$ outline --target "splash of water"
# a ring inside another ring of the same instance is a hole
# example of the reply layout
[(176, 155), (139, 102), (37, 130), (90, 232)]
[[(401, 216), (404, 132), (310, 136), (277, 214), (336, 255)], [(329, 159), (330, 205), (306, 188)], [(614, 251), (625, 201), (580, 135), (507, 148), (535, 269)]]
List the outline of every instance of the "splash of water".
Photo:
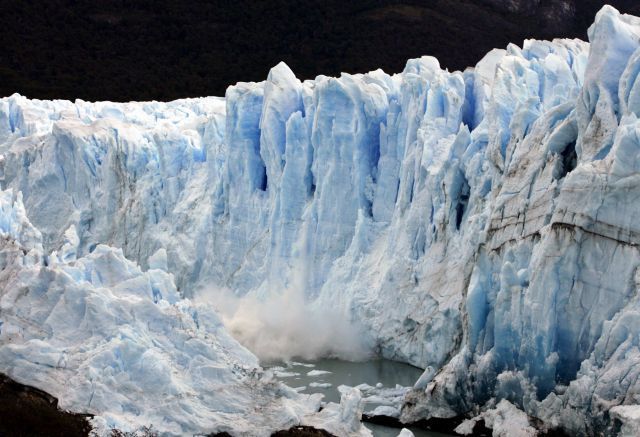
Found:
[(286, 361), (295, 358), (311, 360), (323, 357), (334, 357), (354, 361), (366, 359), (370, 354), (364, 344), (363, 337), (359, 328), (338, 311), (316, 307), (305, 300), (302, 290), (288, 288), (279, 293), (275, 292), (263, 298), (250, 295), (238, 298), (228, 291), (223, 290), (202, 292), (200, 296), (207, 295), (211, 297), (210, 301), (222, 316), (225, 326), (238, 341), (259, 357), (262, 362)]

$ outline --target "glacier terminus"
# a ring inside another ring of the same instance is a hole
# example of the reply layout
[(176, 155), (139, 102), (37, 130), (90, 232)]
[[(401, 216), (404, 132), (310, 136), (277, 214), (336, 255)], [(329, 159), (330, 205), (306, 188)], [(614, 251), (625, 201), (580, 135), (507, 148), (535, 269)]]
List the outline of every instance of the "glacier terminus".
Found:
[(469, 434), (480, 419), (498, 435), (533, 435), (556, 430), (572, 435), (640, 435), (640, 20), (605, 5), (589, 29), (589, 40), (530, 41), (491, 51), (473, 68), (449, 73), (432, 56), (409, 60), (403, 72), (392, 76), (381, 71), (300, 81), (283, 62), (273, 68), (264, 82), (231, 85), (224, 97), (128, 103), (30, 100), (17, 94), (0, 100), (0, 373), (56, 396), (62, 409), (91, 414), (95, 434), (106, 435), (113, 429), (131, 432), (150, 425), (163, 436), (226, 432), (235, 436), (261, 436), (300, 425), (315, 426), (338, 436), (371, 435), (360, 423), (362, 392), (357, 388), (343, 389), (341, 403), (322, 404), (321, 396), (297, 393), (261, 367), (260, 359), (380, 356), (426, 369), (394, 410), (398, 420), (407, 424), (430, 419), (456, 419), (459, 434)]

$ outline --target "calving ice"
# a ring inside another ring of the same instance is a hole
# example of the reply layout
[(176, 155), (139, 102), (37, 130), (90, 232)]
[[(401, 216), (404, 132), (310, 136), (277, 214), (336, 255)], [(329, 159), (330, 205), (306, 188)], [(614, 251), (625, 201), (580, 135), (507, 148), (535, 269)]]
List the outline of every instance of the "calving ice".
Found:
[[(281, 346), (282, 357), (344, 355), (346, 347), (331, 347), (332, 337), (366, 351), (427, 369), (405, 396), (399, 419), (406, 423), (433, 418), (458, 418), (462, 434), (481, 419), (495, 429), (559, 430), (578, 435), (640, 432), (640, 302), (638, 298), (640, 225), (640, 19), (604, 7), (589, 30), (589, 44), (578, 40), (531, 41), (492, 52), (465, 72), (447, 72), (432, 57), (410, 60), (402, 73), (390, 76), (381, 71), (300, 82), (285, 64), (276, 65), (263, 83), (241, 83), (229, 88), (225, 97), (124, 104), (29, 100), (17, 95), (0, 100), (0, 221), (2, 257), (0, 280), (0, 372), (57, 396), (65, 409), (95, 414), (95, 428), (131, 430), (150, 425), (167, 434), (225, 431), (237, 435), (263, 435), (302, 423), (325, 428), (337, 435), (367, 435), (357, 422), (359, 391), (344, 392), (343, 402), (317, 412), (321, 400), (292, 391), (260, 371), (257, 358), (229, 336), (220, 320), (224, 318), (240, 340), (254, 347), (272, 334), (292, 339)], [(310, 350), (302, 316), (274, 322), (275, 302), (291, 303), (285, 311), (301, 314), (332, 314), (331, 324), (314, 321), (315, 330), (333, 334)]]

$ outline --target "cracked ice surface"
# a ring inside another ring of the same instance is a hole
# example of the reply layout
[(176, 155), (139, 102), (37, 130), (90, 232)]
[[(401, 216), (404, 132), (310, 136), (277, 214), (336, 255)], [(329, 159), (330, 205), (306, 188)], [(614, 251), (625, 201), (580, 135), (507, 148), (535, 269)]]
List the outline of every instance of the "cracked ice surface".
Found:
[[(276, 291), (298, 283), (310, 307), (339, 311), (364, 327), (362, 341), (386, 356), (428, 369), (405, 399), (402, 420), (469, 414), (473, 406), (504, 399), (551, 428), (559, 426), (573, 433), (610, 432), (614, 426), (608, 413), (613, 406), (640, 404), (640, 309), (638, 298), (640, 183), (640, 20), (605, 6), (589, 31), (590, 44), (575, 40), (531, 41), (490, 52), (475, 68), (460, 72), (443, 71), (433, 57), (410, 60), (402, 73), (391, 76), (380, 71), (300, 82), (283, 63), (273, 68), (265, 82), (231, 86), (225, 97), (124, 104), (28, 100), (16, 95), (0, 100), (1, 188), (22, 192), (24, 208), (11, 214), (27, 215), (35, 229), (19, 231), (5, 218), (3, 231), (26, 244), (42, 244), (41, 253), (58, 252), (56, 256), (90, 260), (101, 254), (101, 243), (120, 248), (123, 256), (146, 267), (166, 267), (184, 297), (210, 284), (267, 300)], [(11, 372), (25, 371), (35, 364), (27, 360)], [(14, 347), (5, 341), (0, 351)]]
[(44, 255), (41, 234), (27, 219), (21, 195), (10, 190), (0, 191), (0, 282), (2, 289), (0, 300), (0, 369), (19, 382), (44, 389), (58, 398), (60, 408), (94, 414), (92, 424), (97, 435), (110, 435), (110, 429), (133, 430), (146, 426), (164, 435), (181, 435), (206, 432), (230, 432), (235, 435), (268, 436), (274, 431), (309, 422), (320, 428), (349, 430), (341, 435), (365, 436), (370, 434), (359, 422), (359, 395), (344, 405), (328, 404), (339, 415), (318, 414), (321, 395), (300, 395), (261, 371), (256, 357), (230, 336), (211, 307), (184, 300), (177, 291), (172, 275), (161, 269), (142, 270), (124, 257), (121, 250), (100, 244), (84, 257), (76, 258), (79, 239), (73, 226), (65, 233), (65, 242), (60, 251)]
[[(20, 196), (9, 190), (0, 192), (0, 246), (2, 295), (0, 299), (0, 369), (20, 382), (44, 389), (58, 397), (60, 408), (97, 414), (92, 425), (106, 433), (108, 429), (134, 430), (142, 426), (151, 426), (162, 434), (178, 435), (206, 431), (231, 431), (239, 435), (270, 435), (270, 431), (292, 426), (319, 407), (319, 399), (300, 396), (282, 385), (261, 376), (256, 358), (227, 334), (218, 317), (210, 308), (193, 304), (179, 296), (170, 274), (161, 270), (141, 271), (136, 264), (125, 259), (121, 251), (101, 244), (84, 257), (75, 259), (72, 237), (57, 254), (43, 255), (40, 234), (26, 219)], [(258, 405), (264, 411), (259, 415), (253, 414)]]

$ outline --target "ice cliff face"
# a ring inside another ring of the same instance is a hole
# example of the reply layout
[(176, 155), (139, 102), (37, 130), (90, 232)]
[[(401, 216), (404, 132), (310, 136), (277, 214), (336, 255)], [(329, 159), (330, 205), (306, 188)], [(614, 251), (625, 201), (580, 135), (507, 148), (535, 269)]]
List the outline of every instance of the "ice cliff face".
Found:
[[(302, 287), (310, 307), (335, 309), (367, 328), (365, 341), (385, 356), (427, 368), (403, 406), (403, 420), (457, 416), (504, 398), (544, 424), (576, 433), (614, 432), (611, 407), (640, 404), (640, 303), (637, 298), (640, 232), (636, 223), (640, 191), (640, 20), (605, 6), (589, 31), (590, 44), (575, 40), (535, 41), (490, 52), (474, 69), (452, 73), (441, 70), (435, 58), (410, 60), (404, 72), (390, 77), (381, 71), (300, 82), (283, 63), (274, 68), (265, 82), (230, 86), (226, 98), (125, 104), (27, 100), (17, 95), (0, 100), (1, 188), (22, 192), (26, 214), (35, 228), (24, 232), (47, 253), (53, 249), (96, 266), (108, 243), (145, 268), (167, 267), (185, 297), (202, 288), (229, 288), (239, 295), (269, 296), (291, 286)], [(11, 350), (11, 342), (0, 339), (0, 351)], [(27, 370), (35, 358), (18, 365)], [(617, 419), (635, 416), (626, 410)], [(0, 371), (17, 361), (9, 358)], [(3, 300), (12, 295), (4, 285)]]
[[(312, 415), (319, 408), (319, 399), (304, 397), (261, 374), (256, 358), (228, 335), (212, 308), (183, 300), (177, 292), (171, 275), (159, 268), (143, 272), (132, 262), (124, 258), (121, 250), (101, 245), (84, 257), (76, 258), (78, 238), (73, 227), (65, 233), (66, 240), (60, 252), (43, 255), (41, 234), (26, 218), (21, 197), (8, 190), (0, 192), (0, 285), (0, 370), (22, 383), (42, 388), (58, 397), (60, 408), (96, 414), (91, 423), (98, 435), (108, 435), (111, 428), (132, 432), (145, 425), (165, 435), (181, 435), (203, 432), (230, 431), (237, 435), (270, 435), (272, 431), (297, 425), (305, 415)], [(262, 411), (258, 416), (253, 412), (258, 408)]]

